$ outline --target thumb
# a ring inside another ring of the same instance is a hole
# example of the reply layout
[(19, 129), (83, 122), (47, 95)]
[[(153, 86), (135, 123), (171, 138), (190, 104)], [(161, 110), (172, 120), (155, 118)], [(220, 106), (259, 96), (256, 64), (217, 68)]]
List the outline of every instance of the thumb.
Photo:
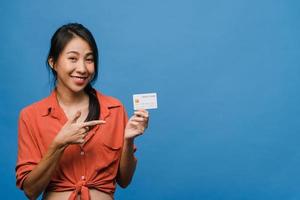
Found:
[(76, 123), (77, 121), (81, 115), (81, 111), (77, 111), (76, 113), (70, 120), (71, 123)]

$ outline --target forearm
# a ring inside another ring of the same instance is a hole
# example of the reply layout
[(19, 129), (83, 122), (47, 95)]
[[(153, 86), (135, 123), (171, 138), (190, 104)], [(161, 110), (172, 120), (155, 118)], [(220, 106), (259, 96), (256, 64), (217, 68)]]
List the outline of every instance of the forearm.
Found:
[(134, 139), (132, 138), (130, 139), (125, 139), (121, 157), (117, 180), (118, 184), (122, 187), (127, 187), (130, 183), (135, 171), (136, 165), (137, 164), (136, 160), (134, 156)]
[(53, 142), (50, 146), (47, 152), (43, 157), (36, 167), (29, 173), (23, 184), (23, 188), (25, 192), (26, 195), (31, 199), (36, 199), (43, 191), (47, 186), (48, 185), (55, 170), (59, 160), (64, 151), (65, 147), (60, 146)]

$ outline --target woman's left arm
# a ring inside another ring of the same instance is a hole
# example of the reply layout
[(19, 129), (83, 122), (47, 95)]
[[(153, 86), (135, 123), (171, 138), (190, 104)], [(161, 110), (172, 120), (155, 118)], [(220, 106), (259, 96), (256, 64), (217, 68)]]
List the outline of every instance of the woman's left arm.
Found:
[(134, 156), (134, 140), (137, 136), (142, 135), (147, 127), (148, 127), (149, 115), (148, 111), (144, 110), (137, 110), (139, 111), (135, 111), (134, 115), (129, 119), (125, 128), (124, 144), (123, 146), (120, 163), (118, 173), (117, 179), (117, 183), (122, 187), (124, 188), (128, 186), (129, 185), (131, 181), (136, 167), (137, 161)]

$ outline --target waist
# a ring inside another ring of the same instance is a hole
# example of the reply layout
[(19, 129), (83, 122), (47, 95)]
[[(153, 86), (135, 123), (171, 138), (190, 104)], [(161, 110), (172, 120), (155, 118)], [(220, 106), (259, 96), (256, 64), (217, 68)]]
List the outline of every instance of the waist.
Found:
[[(59, 192), (48, 191), (48, 192), (44, 194), (43, 200), (68, 200), (73, 191), (69, 191)], [(109, 194), (100, 191), (95, 189), (89, 189), (90, 200), (113, 200), (113, 197)], [(77, 195), (77, 200), (80, 200), (80, 194)]]

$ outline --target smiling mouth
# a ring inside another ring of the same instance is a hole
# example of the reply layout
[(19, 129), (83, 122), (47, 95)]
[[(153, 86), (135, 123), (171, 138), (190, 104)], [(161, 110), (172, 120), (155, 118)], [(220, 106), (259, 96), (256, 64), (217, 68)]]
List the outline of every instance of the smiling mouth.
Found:
[(83, 80), (87, 79), (88, 77), (74, 76), (70, 76), (73, 78), (77, 78)]

